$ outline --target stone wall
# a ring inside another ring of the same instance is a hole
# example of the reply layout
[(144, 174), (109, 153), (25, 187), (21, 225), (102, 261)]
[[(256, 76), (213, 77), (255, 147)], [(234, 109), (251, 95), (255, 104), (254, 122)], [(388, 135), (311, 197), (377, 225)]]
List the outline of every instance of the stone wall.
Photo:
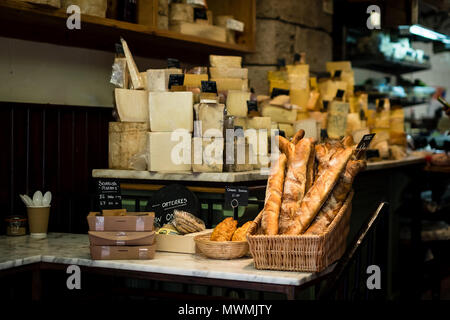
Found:
[(287, 63), (291, 63), (295, 53), (306, 52), (306, 60), (310, 67), (311, 72), (325, 71), (325, 62), (332, 60), (332, 40), (331, 36), (332, 26), (332, 15), (324, 12), (322, 6), (322, 0), (256, 0), (256, 52), (245, 56), (244, 63), (249, 70), (250, 85), (260, 94), (268, 93), (267, 71), (276, 69), (277, 58), (285, 58)]

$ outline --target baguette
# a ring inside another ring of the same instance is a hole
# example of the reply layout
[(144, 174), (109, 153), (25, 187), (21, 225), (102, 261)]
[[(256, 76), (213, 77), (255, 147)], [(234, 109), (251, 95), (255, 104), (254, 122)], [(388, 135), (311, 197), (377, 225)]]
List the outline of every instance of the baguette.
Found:
[(300, 129), (292, 138), (291, 142), (294, 146), (295, 145), (304, 137), (305, 133), (306, 132), (302, 129)]
[(280, 232), (283, 233), (290, 227), (295, 218), (295, 214), (306, 192), (308, 163), (309, 161), (311, 152), (313, 147), (311, 139), (302, 139), (295, 145), (294, 152), (289, 154), (287, 162), (287, 168), (284, 186), (282, 202), (279, 222)]
[(308, 161), (307, 167), (306, 182), (305, 193), (307, 193), (312, 186), (314, 181), (316, 167), (315, 156), (315, 144), (311, 138), (310, 138), (312, 146), (311, 147), (310, 155)]
[(285, 175), (285, 171), (287, 159), (285, 154), (281, 153), (276, 163), (272, 166), (269, 178), (268, 178), (264, 209), (263, 210), (261, 224), (264, 234), (269, 235), (274, 235), (278, 234), (279, 224), (278, 220), (280, 212), (281, 202), (283, 191), (283, 183)]
[(339, 179), (340, 176), (345, 169), (346, 165), (352, 154), (352, 148), (345, 148), (336, 152), (331, 159), (328, 167), (317, 179), (311, 188), (301, 202), (299, 207), (295, 214), (294, 219), (287, 229), (282, 233), (289, 235), (296, 235), (304, 233), (319, 211), (333, 189)]
[(351, 189), (355, 176), (361, 171), (365, 169), (366, 165), (365, 161), (361, 160), (349, 160), (345, 170), (330, 196), (325, 203), (317, 216), (311, 225), (306, 231), (305, 234), (319, 235), (325, 232), (340, 210)]

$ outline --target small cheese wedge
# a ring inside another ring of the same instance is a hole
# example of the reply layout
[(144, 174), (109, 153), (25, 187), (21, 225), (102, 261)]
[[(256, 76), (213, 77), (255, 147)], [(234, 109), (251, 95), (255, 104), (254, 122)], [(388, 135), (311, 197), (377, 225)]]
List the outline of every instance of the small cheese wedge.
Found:
[(231, 90), (228, 93), (226, 102), (227, 110), (227, 114), (239, 117), (246, 117), (248, 112), (247, 101), (251, 99), (250, 98), (251, 93), (250, 92)]
[(184, 86), (189, 87), (196, 87), (201, 88), (201, 81), (208, 81), (208, 75), (206, 74), (185, 74), (184, 79)]
[(126, 89), (116, 88), (115, 91), (115, 100), (117, 109), (121, 122), (144, 122), (148, 124), (149, 120), (148, 96), (148, 92), (143, 90), (130, 90)]
[(263, 107), (262, 105), (262, 112), (261, 112), (263, 117), (270, 117), (272, 121), (276, 122), (287, 123), (293, 123), (296, 121), (297, 115), (297, 110), (295, 109), (290, 110), (280, 107), (268, 105), (264, 105)]
[(166, 172), (189, 171), (191, 170), (191, 158), (192, 138), (190, 133), (186, 131), (179, 131), (175, 132), (148, 132), (148, 158), (149, 162), (148, 165), (149, 171), (153, 171), (157, 172), (161, 171)]
[(127, 66), (129, 71), (133, 86), (134, 89), (143, 89), (144, 87), (142, 80), (140, 76), (139, 70), (138, 70), (130, 50), (128, 46), (126, 41), (122, 38), (121, 37), (121, 41), (125, 56), (127, 60)]
[(242, 57), (238, 56), (230, 56), (214, 55), (210, 55), (210, 63), (211, 67), (222, 67), (237, 68), (241, 68), (242, 64)]
[(229, 78), (244, 79), (248, 79), (248, 69), (246, 68), (240, 68), (220, 67), (212, 67), (208, 70), (210, 71), (211, 78)]
[(189, 132), (193, 132), (193, 96), (192, 92), (149, 92), (149, 109), (150, 131), (155, 132), (168, 132), (183, 128)]
[(220, 78), (211, 78), (210, 81), (215, 81), (216, 83), (217, 89), (219, 92), (222, 91), (234, 90), (247, 91), (248, 89), (248, 80), (246, 79), (221, 78)]
[(247, 129), (247, 118), (243, 117), (235, 117), (234, 120), (234, 125), (236, 128), (237, 126), (240, 127), (242, 127), (244, 131), (245, 130)]

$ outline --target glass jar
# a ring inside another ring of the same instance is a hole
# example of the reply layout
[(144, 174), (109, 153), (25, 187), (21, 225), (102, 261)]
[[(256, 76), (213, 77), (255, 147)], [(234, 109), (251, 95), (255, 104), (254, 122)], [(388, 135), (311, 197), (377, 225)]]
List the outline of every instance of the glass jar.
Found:
[(6, 225), (6, 234), (9, 236), (19, 236), (26, 235), (26, 224), (27, 220), (25, 217), (19, 216), (10, 216), (12, 217), (8, 217), (5, 219)]

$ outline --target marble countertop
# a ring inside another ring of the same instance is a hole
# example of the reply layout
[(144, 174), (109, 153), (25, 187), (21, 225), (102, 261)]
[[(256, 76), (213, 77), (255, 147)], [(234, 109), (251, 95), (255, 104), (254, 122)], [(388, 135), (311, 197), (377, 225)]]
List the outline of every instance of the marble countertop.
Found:
[(316, 278), (331, 271), (333, 266), (319, 273), (260, 270), (254, 269), (252, 258), (244, 258), (232, 260), (213, 260), (200, 255), (168, 253), (164, 252), (156, 252), (154, 260), (90, 260), (88, 235), (82, 234), (50, 233), (46, 239), (34, 239), (29, 236), (16, 237), (0, 236), (0, 271), (23, 265), (41, 262), (67, 264), (74, 264), (82, 266), (149, 272), (217, 279), (221, 279), (298, 286)]
[[(250, 181), (266, 181), (268, 176), (259, 170), (245, 172), (221, 173), (197, 173), (187, 172), (173, 173), (157, 172), (126, 170), (103, 169), (94, 169), (92, 172), (92, 178), (111, 178), (120, 179), (143, 180), (189, 181), (220, 182), (230, 183)], [(426, 162), (425, 161), (425, 157), (412, 155), (400, 160), (387, 160), (376, 162), (372, 162), (368, 163), (366, 170), (369, 171), (387, 169)]]

